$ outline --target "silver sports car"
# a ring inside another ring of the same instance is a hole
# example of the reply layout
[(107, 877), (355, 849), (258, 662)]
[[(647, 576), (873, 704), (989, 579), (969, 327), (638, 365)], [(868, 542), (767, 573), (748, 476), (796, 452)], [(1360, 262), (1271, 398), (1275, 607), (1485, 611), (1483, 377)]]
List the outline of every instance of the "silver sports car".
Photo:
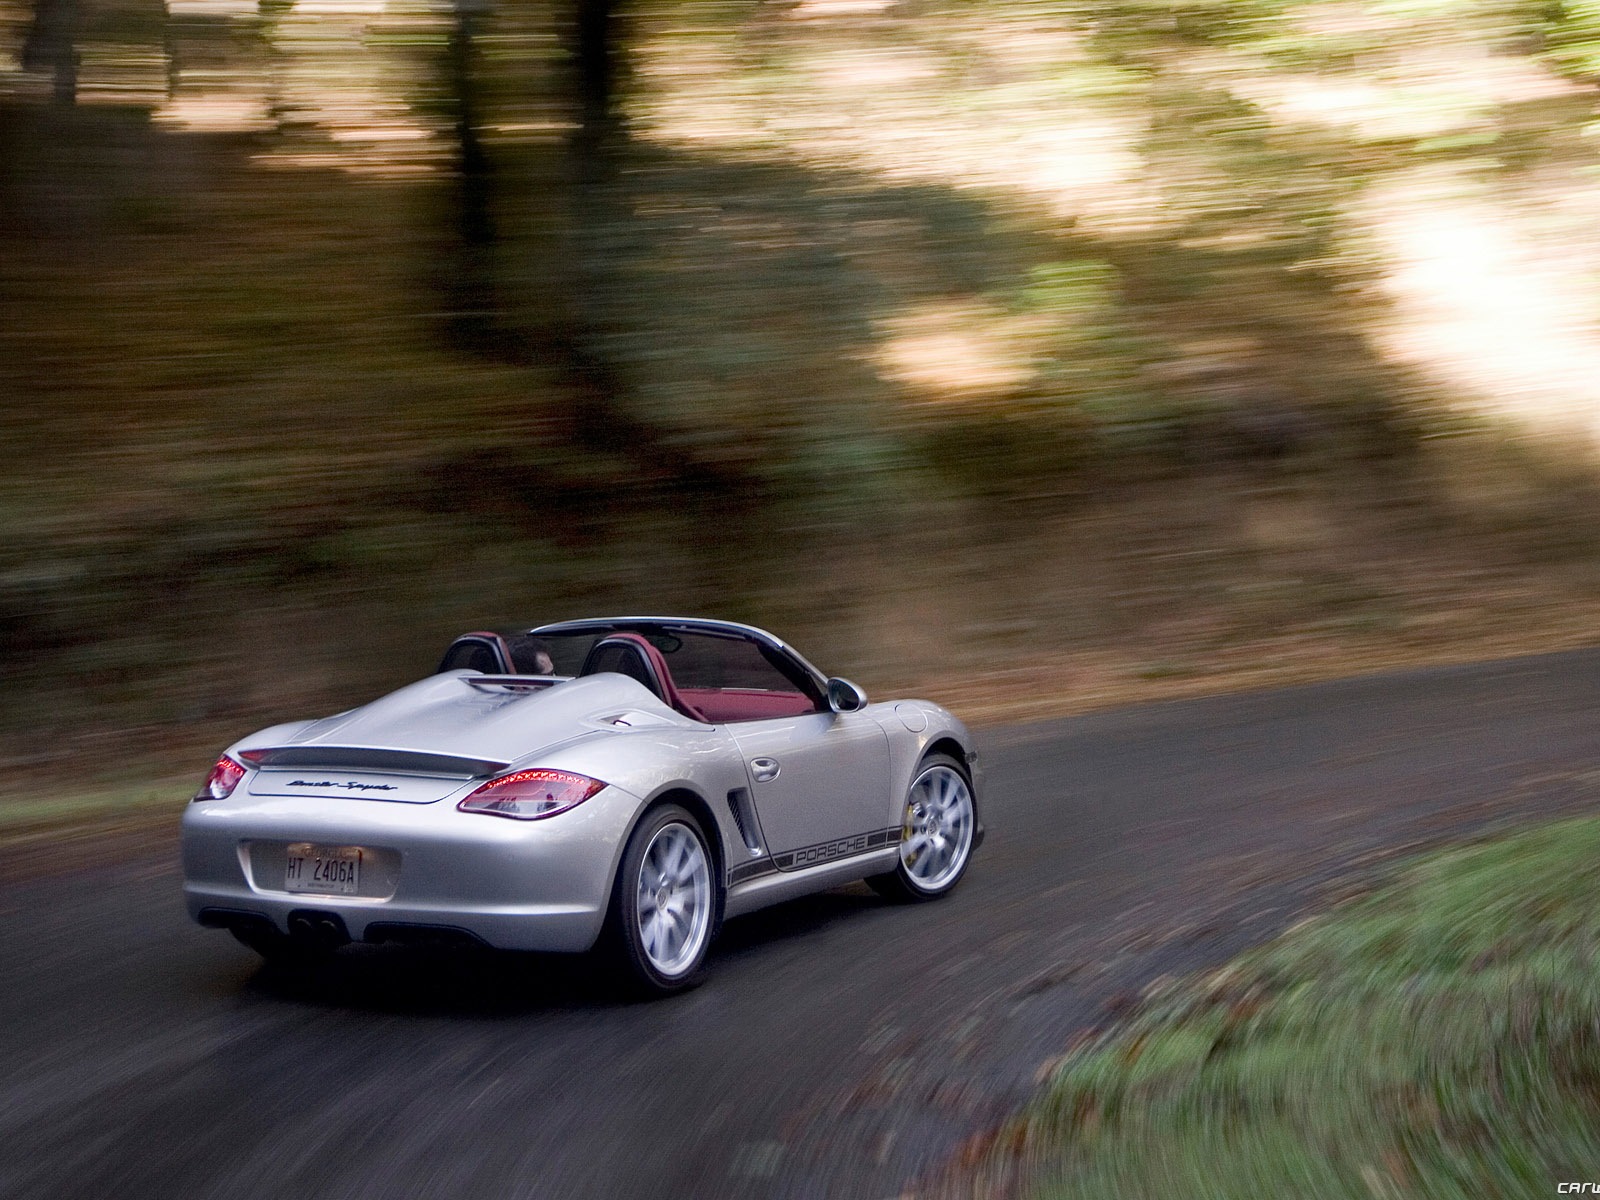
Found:
[(670, 992), (695, 983), (723, 918), (862, 878), (889, 897), (911, 901), (935, 899), (955, 888), (982, 838), (976, 749), (964, 724), (938, 705), (913, 699), (873, 704), (848, 680), (826, 677), (778, 638), (752, 627), (719, 621), (648, 617), (570, 621), (514, 635), (467, 633), (450, 646), (436, 674), (347, 713), (268, 728), (237, 742), (221, 756), (182, 819), (182, 853), (188, 909), (201, 925), (224, 928), (268, 958), (301, 959), (351, 941), (451, 941), (523, 950), (586, 951), (602, 944), (632, 980), (649, 991)]

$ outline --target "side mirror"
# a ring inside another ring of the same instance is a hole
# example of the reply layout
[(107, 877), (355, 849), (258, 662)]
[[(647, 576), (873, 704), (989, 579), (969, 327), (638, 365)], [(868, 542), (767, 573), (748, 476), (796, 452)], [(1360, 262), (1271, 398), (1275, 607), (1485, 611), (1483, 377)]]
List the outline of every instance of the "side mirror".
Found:
[(863, 689), (846, 679), (835, 677), (828, 680), (827, 695), (829, 705), (832, 711), (838, 713), (854, 712), (865, 707), (869, 701)]

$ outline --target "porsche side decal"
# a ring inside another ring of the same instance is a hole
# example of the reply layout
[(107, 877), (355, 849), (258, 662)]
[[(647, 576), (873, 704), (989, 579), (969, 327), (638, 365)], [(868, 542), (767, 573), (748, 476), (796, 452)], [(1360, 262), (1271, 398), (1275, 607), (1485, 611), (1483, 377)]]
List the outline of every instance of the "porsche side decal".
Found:
[(901, 829), (896, 827), (821, 843), (735, 866), (728, 872), (728, 882), (730, 886), (777, 871), (799, 869), (863, 853), (897, 843), (901, 835)]

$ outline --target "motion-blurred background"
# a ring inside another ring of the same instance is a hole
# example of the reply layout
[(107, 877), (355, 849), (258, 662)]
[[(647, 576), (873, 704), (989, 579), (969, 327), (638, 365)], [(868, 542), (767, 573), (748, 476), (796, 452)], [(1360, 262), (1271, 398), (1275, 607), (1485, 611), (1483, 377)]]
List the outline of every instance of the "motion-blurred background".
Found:
[(208, 750), (259, 723), (345, 707), (427, 671), (453, 634), (597, 613), (673, 611), (755, 621), (873, 690), (913, 688), (981, 717), (1593, 640), (1600, 595), (1595, 456), (1600, 417), (1600, 7), (1578, 0), (0, 0), (0, 639), (0, 763), (19, 787), (64, 762), (202, 767)]

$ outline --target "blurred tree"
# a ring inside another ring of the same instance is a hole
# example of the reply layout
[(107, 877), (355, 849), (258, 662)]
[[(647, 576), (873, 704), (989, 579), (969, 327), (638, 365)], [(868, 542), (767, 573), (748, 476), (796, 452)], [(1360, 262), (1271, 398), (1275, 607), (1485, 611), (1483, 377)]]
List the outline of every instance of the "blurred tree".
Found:
[(459, 238), (467, 246), (484, 246), (496, 240), (491, 200), (491, 165), (480, 134), (482, 104), (480, 78), (476, 62), (475, 41), (477, 24), (489, 10), (489, 0), (453, 0), (453, 23), (448, 44), (449, 91), (453, 102), (454, 129), (457, 143), (458, 201), (456, 206)]
[[(611, 323), (607, 300), (618, 291), (616, 231), (633, 226), (630, 191), (620, 165), (635, 153), (620, 98), (628, 75), (626, 12), (622, 0), (582, 0), (553, 14), (565, 59), (553, 82), (558, 106), (568, 117), (571, 133), (560, 143), (534, 144), (523, 158), (508, 149), (499, 163), (483, 136), (508, 92), (530, 87), (500, 59), (484, 60), (485, 29), (506, 32), (511, 15), (486, 0), (450, 0), (450, 28), (442, 63), (442, 87), (454, 144), (454, 178), (450, 243), (440, 286), (447, 299), (446, 338), (453, 346), (483, 361), (542, 368), (562, 390), (566, 440), (576, 451), (625, 463), (642, 496), (661, 486), (679, 493), (719, 498), (747, 490), (747, 481), (707, 462), (663, 434), (633, 403), (626, 377), (606, 350)], [(506, 234), (512, 221), (501, 205), (520, 206), (544, 216), (549, 227)], [(531, 197), (511, 187), (508, 178), (555, 194)], [(541, 504), (551, 499), (548, 481), (538, 488)]]
[(21, 51), (21, 65), (26, 70), (49, 71), (53, 78), (53, 97), (58, 104), (71, 105), (76, 101), (78, 71), (77, 37), (80, 24), (79, 0), (37, 0), (31, 25)]
[(284, 99), (282, 56), (277, 44), (278, 32), (284, 20), (293, 9), (295, 0), (258, 0), (256, 31), (266, 62), (267, 113), (274, 126), (281, 133), (291, 118), (292, 108)]
[(586, 181), (597, 182), (605, 177), (617, 143), (626, 131), (616, 98), (624, 81), (627, 64), (622, 0), (576, 0), (572, 56), (576, 67), (576, 87), (579, 119), (572, 142)]

